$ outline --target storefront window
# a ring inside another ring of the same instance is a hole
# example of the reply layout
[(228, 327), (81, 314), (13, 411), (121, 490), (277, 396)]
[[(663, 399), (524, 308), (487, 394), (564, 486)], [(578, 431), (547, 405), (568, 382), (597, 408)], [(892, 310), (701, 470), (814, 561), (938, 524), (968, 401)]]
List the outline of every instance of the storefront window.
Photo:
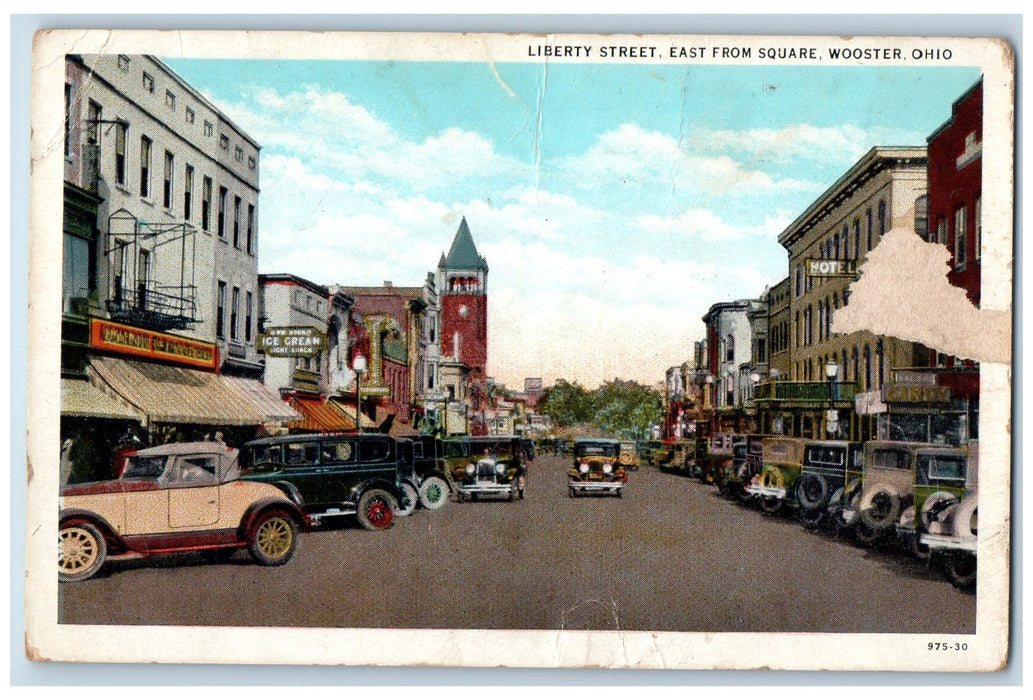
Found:
[(71, 303), (73, 299), (88, 297), (91, 290), (90, 277), (90, 242), (77, 236), (64, 234), (64, 273), (63, 277), (64, 289), (64, 300), (63, 310), (68, 313), (73, 311)]

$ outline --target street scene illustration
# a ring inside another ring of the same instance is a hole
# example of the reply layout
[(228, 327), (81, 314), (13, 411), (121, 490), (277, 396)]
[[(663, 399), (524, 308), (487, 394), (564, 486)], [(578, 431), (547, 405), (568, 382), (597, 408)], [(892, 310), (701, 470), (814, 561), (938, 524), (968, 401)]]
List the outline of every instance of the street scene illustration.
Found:
[[(976, 634), (981, 365), (992, 356), (955, 349), (926, 334), (884, 330), (865, 314), (938, 316), (949, 302), (981, 310), (984, 73), (967, 65), (687, 65), (653, 60), (600, 63), (545, 58), (507, 63), (182, 58), (118, 53), (64, 55), (63, 186), (60, 443), (52, 448), (59, 479), (59, 624), (428, 629)], [(889, 308), (875, 308), (861, 282), (928, 259), (934, 284), (917, 303), (902, 281)], [(913, 258), (892, 253), (913, 243)]]

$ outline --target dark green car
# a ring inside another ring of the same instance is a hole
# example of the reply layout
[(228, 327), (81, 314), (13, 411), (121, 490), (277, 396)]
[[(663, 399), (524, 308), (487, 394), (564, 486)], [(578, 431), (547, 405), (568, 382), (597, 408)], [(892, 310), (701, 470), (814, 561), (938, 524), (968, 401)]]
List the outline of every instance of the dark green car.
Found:
[(523, 498), (526, 485), (524, 450), (520, 438), (513, 436), (466, 436), (457, 438), (449, 438), (442, 441), (446, 471), (459, 500), (476, 500), (482, 496), (505, 496), (512, 500)]
[(354, 515), (363, 527), (373, 530), (385, 529), (391, 525), (402, 498), (400, 474), (412, 473), (412, 449), (403, 452), (394, 438), (383, 434), (341, 435), (310, 434), (269, 437), (248, 443), (242, 451), (242, 479), (272, 484), (278, 487), (311, 518), (313, 525), (318, 525), (322, 519)]

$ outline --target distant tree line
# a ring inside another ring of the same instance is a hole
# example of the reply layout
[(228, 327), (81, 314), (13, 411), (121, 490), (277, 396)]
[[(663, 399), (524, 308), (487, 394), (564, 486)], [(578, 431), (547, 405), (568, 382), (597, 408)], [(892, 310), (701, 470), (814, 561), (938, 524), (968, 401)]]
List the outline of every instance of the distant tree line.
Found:
[(562, 428), (580, 425), (589, 425), (606, 434), (619, 437), (640, 438), (646, 437), (652, 424), (660, 422), (662, 418), (662, 398), (659, 391), (634, 382), (617, 379), (606, 382), (595, 390), (590, 391), (576, 382), (560, 379), (546, 389), (537, 411), (551, 417), (555, 425)]

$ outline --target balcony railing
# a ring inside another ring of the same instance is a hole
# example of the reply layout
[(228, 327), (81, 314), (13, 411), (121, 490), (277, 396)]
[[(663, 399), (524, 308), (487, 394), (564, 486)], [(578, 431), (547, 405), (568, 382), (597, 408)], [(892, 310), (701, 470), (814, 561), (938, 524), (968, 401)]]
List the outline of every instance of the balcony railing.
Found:
[(108, 312), (113, 320), (159, 331), (186, 328), (197, 319), (193, 287), (165, 286), (152, 285), (145, 287), (140, 286), (133, 290), (124, 289), (120, 284), (115, 284), (107, 304)]
[[(757, 384), (755, 388), (755, 401), (797, 401), (802, 402), (829, 403), (830, 383), (824, 382), (769, 381)], [(832, 386), (832, 397), (834, 401), (853, 401), (857, 393), (857, 384), (852, 382), (835, 382)]]

